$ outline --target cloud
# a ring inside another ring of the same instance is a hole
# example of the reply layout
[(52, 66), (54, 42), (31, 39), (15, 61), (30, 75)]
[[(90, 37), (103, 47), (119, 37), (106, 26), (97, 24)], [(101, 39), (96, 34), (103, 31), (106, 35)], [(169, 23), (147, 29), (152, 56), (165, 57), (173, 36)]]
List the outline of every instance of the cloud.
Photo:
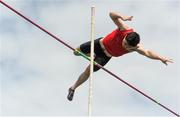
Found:
[[(179, 69), (179, 44), (177, 40), (179, 36), (178, 19), (177, 11), (179, 11), (179, 7), (175, 7), (177, 2), (176, 0), (172, 1), (139, 1), (115, 2), (107, 0), (105, 1), (77, 1), (75, 2), (70, 0), (66, 1), (36, 1), (30, 0), (28, 1), (21, 0), (17, 1), (7, 1), (9, 4), (23, 13), (69, 44), (75, 47), (84, 42), (89, 40), (90, 32), (90, 7), (93, 2), (96, 6), (96, 37), (104, 36), (115, 28), (115, 26), (108, 16), (108, 12), (112, 10), (134, 15), (134, 20), (127, 24), (133, 27), (141, 34), (142, 42), (146, 48), (150, 48), (158, 52), (171, 57), (175, 60), (175, 63), (165, 67), (160, 61), (153, 61), (134, 53), (117, 58), (113, 58), (106, 66), (106, 67), (131, 84), (171, 108), (177, 112), (180, 110)], [(74, 57), (71, 51), (48, 35), (36, 28), (1, 5), (0, 8), (2, 12), (0, 20), (0, 25), (5, 28), (0, 28), (0, 42), (1, 40), (0, 53), (1, 57), (0, 61), (1, 65), (1, 85), (1, 115), (17, 116), (21, 115), (26, 116), (28, 115), (33, 116), (49, 116), (53, 115), (62, 116), (87, 116), (88, 90), (88, 83), (83, 84), (76, 92), (73, 102), (68, 102), (66, 98), (68, 88), (74, 83), (80, 74), (89, 63), (81, 57)], [(102, 70), (94, 74), (93, 101), (93, 115), (102, 116), (147, 116), (170, 116), (171, 114), (117, 80)]]

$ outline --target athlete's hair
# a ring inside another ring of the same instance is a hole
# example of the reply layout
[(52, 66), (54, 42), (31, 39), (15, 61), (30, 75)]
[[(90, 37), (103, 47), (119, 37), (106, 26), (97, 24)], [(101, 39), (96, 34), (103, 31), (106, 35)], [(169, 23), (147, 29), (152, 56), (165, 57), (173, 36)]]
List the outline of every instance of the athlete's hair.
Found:
[(129, 45), (134, 47), (137, 46), (137, 45), (140, 41), (140, 37), (138, 33), (134, 32), (132, 32), (128, 34), (127, 33), (126, 40)]

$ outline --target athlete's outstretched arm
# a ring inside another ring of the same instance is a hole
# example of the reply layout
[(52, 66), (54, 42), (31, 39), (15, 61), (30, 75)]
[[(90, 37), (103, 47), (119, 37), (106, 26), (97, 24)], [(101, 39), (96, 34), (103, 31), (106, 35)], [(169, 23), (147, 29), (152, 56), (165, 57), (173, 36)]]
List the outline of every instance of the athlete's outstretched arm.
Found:
[(122, 30), (130, 28), (125, 24), (124, 23), (123, 21), (131, 21), (133, 17), (134, 16), (126, 16), (121, 14), (117, 12), (110, 12), (109, 15), (113, 21), (117, 26), (118, 28)]
[(153, 51), (151, 50), (147, 50), (142, 47), (142, 45), (137, 45), (139, 46), (136, 50), (139, 54), (140, 52), (140, 54), (152, 59), (159, 60), (166, 65), (168, 65), (168, 61), (170, 63), (173, 63), (172, 59), (165, 57), (161, 56)]

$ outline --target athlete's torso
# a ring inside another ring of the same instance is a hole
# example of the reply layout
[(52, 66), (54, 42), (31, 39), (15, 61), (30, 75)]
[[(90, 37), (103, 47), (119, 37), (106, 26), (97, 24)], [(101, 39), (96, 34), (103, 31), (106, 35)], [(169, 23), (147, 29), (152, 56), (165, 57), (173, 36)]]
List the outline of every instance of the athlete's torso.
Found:
[(128, 53), (129, 51), (125, 49), (122, 45), (123, 40), (127, 34), (133, 32), (133, 29), (121, 30), (117, 29), (113, 31), (105, 37), (102, 41), (103, 44), (106, 50), (110, 55), (115, 57), (122, 56), (124, 54)]

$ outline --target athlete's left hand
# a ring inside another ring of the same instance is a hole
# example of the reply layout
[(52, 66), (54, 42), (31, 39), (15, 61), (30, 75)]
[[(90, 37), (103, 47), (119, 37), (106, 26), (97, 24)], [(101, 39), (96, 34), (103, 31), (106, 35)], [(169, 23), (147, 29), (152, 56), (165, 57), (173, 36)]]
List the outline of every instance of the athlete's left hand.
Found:
[(163, 63), (166, 65), (168, 65), (168, 61), (169, 63), (173, 63), (173, 60), (169, 58), (162, 58), (161, 62), (162, 60), (162, 64)]

